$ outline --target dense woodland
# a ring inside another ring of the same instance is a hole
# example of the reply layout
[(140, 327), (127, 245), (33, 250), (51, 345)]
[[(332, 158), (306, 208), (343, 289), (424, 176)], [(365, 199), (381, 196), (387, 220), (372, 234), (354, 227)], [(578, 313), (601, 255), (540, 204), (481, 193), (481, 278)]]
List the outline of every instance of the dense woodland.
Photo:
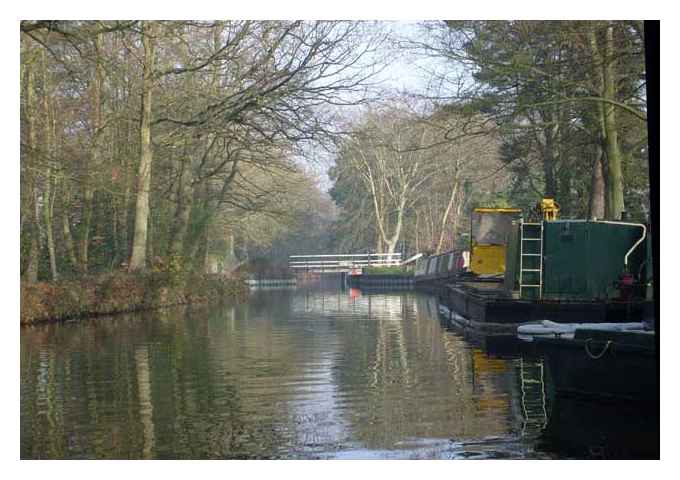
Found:
[[(159, 269), (199, 272), (229, 272), (261, 256), (284, 261), (289, 253), (376, 251), (440, 252), (464, 243), (470, 209), (476, 205), (517, 206), (528, 210), (545, 195), (558, 199), (563, 217), (620, 219), (623, 213), (642, 222), (648, 218), (647, 144), (643, 22), (633, 21), (542, 21), (422, 22), (416, 36), (402, 37), (380, 22), (282, 21), (22, 21), (21, 34), (21, 280), (35, 282), (119, 270), (135, 271)], [(444, 67), (428, 73), (428, 90), (394, 92), (380, 86), (380, 71), (395, 54), (432, 59)], [(329, 190), (319, 175), (321, 158), (331, 158)]]

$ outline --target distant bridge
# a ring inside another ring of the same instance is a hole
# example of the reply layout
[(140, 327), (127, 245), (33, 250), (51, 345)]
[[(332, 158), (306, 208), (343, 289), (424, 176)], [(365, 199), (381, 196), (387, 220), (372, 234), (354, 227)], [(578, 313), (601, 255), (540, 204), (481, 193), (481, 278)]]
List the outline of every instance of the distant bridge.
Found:
[(384, 266), (402, 266), (401, 253), (367, 253), (365, 254), (333, 254), (311, 255), (293, 255), (289, 256), (289, 268), (304, 272), (323, 273), (348, 272), (357, 271), (365, 267)]

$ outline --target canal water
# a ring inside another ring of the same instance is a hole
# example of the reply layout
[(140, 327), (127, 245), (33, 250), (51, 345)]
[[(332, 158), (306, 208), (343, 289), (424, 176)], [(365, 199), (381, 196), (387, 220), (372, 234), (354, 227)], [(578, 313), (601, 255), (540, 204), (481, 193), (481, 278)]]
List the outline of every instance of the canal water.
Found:
[(175, 308), (21, 329), (21, 458), (201, 459), (206, 458), (366, 459), (559, 458), (575, 455), (546, 442), (549, 408), (541, 359), (491, 356), (441, 324), (435, 297), (410, 291), (372, 294), (328, 285), (310, 288), (254, 290), (246, 304)]

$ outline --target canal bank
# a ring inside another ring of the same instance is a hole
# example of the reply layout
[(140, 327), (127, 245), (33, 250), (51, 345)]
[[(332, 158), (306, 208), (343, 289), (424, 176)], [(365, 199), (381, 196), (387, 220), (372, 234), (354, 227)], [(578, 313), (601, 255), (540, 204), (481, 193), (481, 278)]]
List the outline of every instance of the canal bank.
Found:
[(21, 283), (21, 301), (20, 324), (24, 325), (138, 311), (178, 305), (213, 302), (228, 299), (239, 299), (247, 296), (248, 288), (242, 279), (213, 274), (179, 276), (163, 272), (135, 273), (118, 272), (114, 273), (55, 282)]

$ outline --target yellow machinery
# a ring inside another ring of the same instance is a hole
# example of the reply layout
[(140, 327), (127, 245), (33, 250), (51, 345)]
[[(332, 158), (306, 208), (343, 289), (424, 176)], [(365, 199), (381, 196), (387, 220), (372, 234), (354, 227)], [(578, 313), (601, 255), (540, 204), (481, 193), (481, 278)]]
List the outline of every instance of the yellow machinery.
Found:
[(554, 199), (550, 198), (545, 198), (539, 203), (539, 207), (542, 213), (543, 219), (549, 221), (556, 220), (558, 216), (559, 210), (559, 205)]
[(505, 273), (505, 266), (506, 250), (513, 221), (518, 219), (521, 215), (521, 210), (514, 208), (475, 208), (472, 213), (471, 224), (471, 241), (470, 270), (477, 275), (499, 275)]
[[(513, 208), (475, 208), (472, 213), (471, 225), (470, 270), (477, 275), (499, 275), (504, 274), (506, 265), (506, 251), (512, 227), (512, 223), (520, 218), (522, 213), (521, 209)], [(537, 212), (543, 220), (550, 221), (557, 220), (560, 208), (558, 203), (552, 198), (543, 198), (537, 205)]]

